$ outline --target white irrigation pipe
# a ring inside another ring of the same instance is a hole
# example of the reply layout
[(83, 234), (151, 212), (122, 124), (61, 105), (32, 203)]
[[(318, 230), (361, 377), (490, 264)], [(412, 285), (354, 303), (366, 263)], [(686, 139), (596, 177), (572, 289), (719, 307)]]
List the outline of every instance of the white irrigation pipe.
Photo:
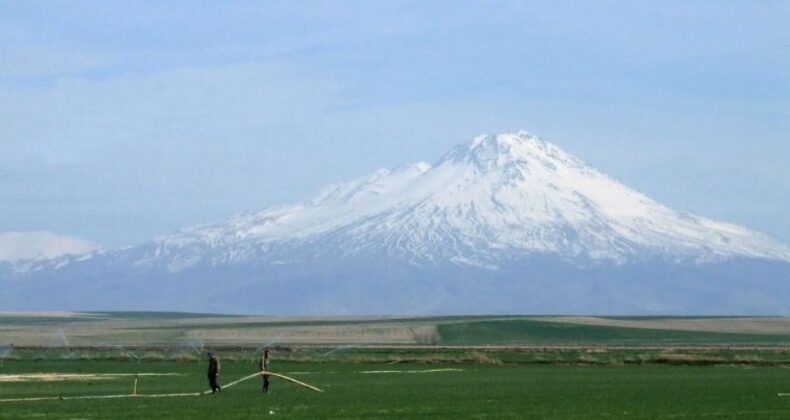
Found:
[[(325, 392), (318, 388), (313, 386), (290, 377), (284, 375), (266, 371), (260, 371), (232, 382), (222, 387), (223, 389), (228, 388), (242, 382), (264, 374), (273, 376), (281, 378), (292, 382), (312, 390), (319, 392)], [(205, 394), (211, 392), (210, 390), (203, 393)]]
[(131, 398), (156, 398), (167, 397), (190, 396), (199, 396), (203, 393), (174, 393), (172, 394), (120, 394), (116, 395), (82, 396), (74, 396), (70, 397), (66, 396), (50, 397), (36, 397), (24, 398), (0, 399), (0, 402), (44, 401), (51, 400), (73, 400), (96, 399), (108, 399)]
[(320, 355), (320, 357), (325, 357), (340, 351), (347, 349), (358, 347), (357, 345), (345, 345), (343, 346), (339, 346), (334, 349)]
[(363, 371), (359, 373), (366, 374), (379, 374), (402, 373), (427, 373), (450, 372), (462, 372), (464, 369), (452, 368), (445, 368), (441, 369), (437, 369), (417, 370), (383, 370)]
[[(227, 384), (223, 386), (221, 386), (221, 389), (226, 389), (235, 385), (239, 383), (260, 375), (260, 373), (255, 373), (237, 380)], [(207, 390), (202, 393), (202, 394), (206, 394), (214, 392), (213, 390)]]
[(323, 390), (316, 387), (308, 384), (287, 376), (280, 374), (264, 371), (262, 371), (258, 374), (266, 374), (284, 379), (302, 386), (315, 391), (320, 392), (325, 392)]
[[(135, 389), (133, 394), (105, 395), (62, 397), (64, 396), (50, 397), (32, 397), (22, 398), (0, 399), (0, 403), (7, 402), (26, 402), (56, 400), (73, 400), (96, 399), (144, 398), (155, 398), (176, 397), (199, 396), (213, 392), (210, 390), (202, 392), (181, 393), (159, 394), (137, 394)], [(227, 384), (222, 388), (228, 388), (242, 382), (264, 374), (278, 377), (295, 383), (302, 386), (318, 392), (324, 392), (323, 390), (285, 375), (275, 373), (266, 371), (260, 371)]]

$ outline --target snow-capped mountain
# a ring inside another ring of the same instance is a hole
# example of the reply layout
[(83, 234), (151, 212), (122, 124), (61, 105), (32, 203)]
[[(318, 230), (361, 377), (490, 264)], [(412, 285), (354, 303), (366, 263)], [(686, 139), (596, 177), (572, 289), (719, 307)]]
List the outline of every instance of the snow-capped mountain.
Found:
[(186, 261), (183, 255), (168, 268), (178, 271), (207, 257), (221, 258), (213, 262), (231, 262), (253, 257), (277, 243), (309, 243), (329, 235), (342, 238), (343, 253), (362, 254), (374, 251), (405, 258), (415, 263), (446, 259), (494, 268), (504, 253), (548, 253), (569, 260), (606, 260), (623, 263), (655, 256), (708, 260), (738, 256), (790, 260), (790, 248), (764, 235), (739, 226), (676, 212), (619, 183), (549, 143), (522, 132), (492, 136), (482, 136), (451, 151), (433, 167), (423, 162), (390, 170), (380, 170), (368, 176), (343, 184), (332, 185), (307, 202), (241, 216), (213, 226), (195, 228), (157, 240), (161, 252), (150, 256), (154, 262), (164, 254), (194, 251)]
[[(50, 281), (76, 281), (86, 298), (112, 284), (113, 300), (100, 300), (102, 307), (122, 302), (125, 293), (135, 297), (140, 283), (159, 293), (146, 302), (157, 302), (147, 309), (230, 310), (301, 313), (420, 312), (640, 312), (786, 312), (786, 306), (775, 298), (790, 291), (790, 246), (740, 226), (677, 212), (619, 183), (556, 146), (524, 132), (479, 137), (450, 151), (433, 166), (423, 162), (375, 173), (353, 181), (329, 186), (307, 201), (242, 215), (214, 225), (195, 227), (137, 246), (86, 257), (61, 259), (18, 274), (13, 282), (21, 292)], [(243, 307), (215, 306), (207, 296), (187, 292), (194, 286), (216, 287)], [(752, 279), (763, 275), (774, 291), (762, 290)], [(721, 302), (704, 301), (708, 297), (727, 295)], [(702, 298), (705, 307), (694, 306)], [(256, 296), (267, 300), (256, 304)]]

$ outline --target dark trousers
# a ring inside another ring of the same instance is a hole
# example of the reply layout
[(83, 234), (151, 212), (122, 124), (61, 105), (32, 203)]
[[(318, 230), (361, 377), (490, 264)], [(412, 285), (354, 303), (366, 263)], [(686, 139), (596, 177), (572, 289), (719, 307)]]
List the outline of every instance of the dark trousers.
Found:
[(263, 375), (263, 381), (262, 392), (264, 393), (268, 393), (268, 391), (270, 383), (270, 375)]
[(212, 391), (212, 393), (216, 393), (217, 391), (221, 391), (221, 388), (217, 381), (217, 379), (218, 375), (214, 374), (208, 374), (208, 378), (210, 387)]

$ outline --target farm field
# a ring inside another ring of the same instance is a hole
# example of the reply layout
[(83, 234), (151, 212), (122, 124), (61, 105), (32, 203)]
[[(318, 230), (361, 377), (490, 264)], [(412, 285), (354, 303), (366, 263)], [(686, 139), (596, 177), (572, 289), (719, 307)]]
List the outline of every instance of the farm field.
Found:
[[(378, 364), (332, 362), (324, 363), (297, 363), (281, 362), (277, 370), (324, 389), (326, 393), (318, 393), (275, 378), (270, 395), (260, 395), (258, 379), (243, 382), (216, 395), (153, 399), (69, 400), (0, 403), (0, 418), (50, 418), (54, 419), (97, 418), (249, 419), (258, 418), (328, 419), (413, 418), (437, 419), (450, 418), (543, 418), (568, 419), (615, 418), (726, 418), (781, 419), (790, 417), (790, 399), (777, 397), (777, 392), (790, 391), (790, 369), (726, 366), (709, 367), (691, 366), (590, 366), (401, 364), (385, 366)], [(200, 391), (206, 388), (203, 363), (103, 361), (50, 361), (28, 362), (17, 361), (3, 365), (3, 375), (44, 372), (105, 374), (114, 373), (166, 373), (172, 375), (140, 377), (139, 393), (174, 393)], [(132, 376), (106, 379), (0, 382), (0, 397), (5, 398), (60, 395), (66, 396), (132, 393)], [(250, 362), (224, 362), (223, 382), (248, 375), (256, 369)]]
[(391, 317), (279, 318), (275, 317), (171, 313), (119, 312), (115, 313), (0, 313), (0, 346), (66, 347), (139, 346), (177, 346), (190, 345), (255, 347), (269, 341), (285, 345), (448, 345), (452, 346), (489, 345), (533, 346), (538, 345), (692, 345), (723, 344), (790, 345), (790, 318), (750, 317), (636, 317), (632, 318), (503, 316)]
[[(43, 397), (55, 400), (0, 402), (0, 418), (94, 419), (137, 418), (231, 419), (268, 418), (322, 419), (417, 418), (519, 418), (580, 419), (611, 418), (712, 418), (777, 419), (790, 418), (790, 398), (776, 395), (790, 392), (790, 322), (785, 318), (663, 317), (542, 317), (510, 316), (325, 318), (284, 318), (167, 313), (17, 313), (0, 315), (0, 400)], [(260, 348), (273, 348), (273, 371), (324, 389), (322, 394), (275, 377), (271, 394), (260, 396), (258, 377), (227, 388), (221, 395), (184, 396), (160, 398), (72, 399), (68, 397), (131, 394), (138, 373), (138, 394), (198, 393), (207, 389), (205, 352), (214, 351), (222, 358), (222, 384), (256, 373)]]

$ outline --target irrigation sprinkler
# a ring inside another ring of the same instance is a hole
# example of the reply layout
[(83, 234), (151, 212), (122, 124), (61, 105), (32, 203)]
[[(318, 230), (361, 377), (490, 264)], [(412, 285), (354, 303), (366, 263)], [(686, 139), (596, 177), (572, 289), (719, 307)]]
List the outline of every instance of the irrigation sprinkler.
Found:
[(265, 343), (257, 347), (252, 355), (253, 358), (260, 354), (261, 351), (268, 348), (272, 345), (278, 343), (278, 341), (284, 334), (284, 332), (281, 332), (273, 338), (268, 341)]
[(142, 357), (123, 346), (119, 344), (113, 344), (109, 346), (111, 346), (120, 349), (121, 353), (127, 355), (125, 356), (130, 356), (136, 360), (138, 364), (139, 365), (141, 361)]
[(257, 347), (255, 351), (255, 355), (259, 353), (263, 350), (270, 347), (272, 345), (278, 343), (278, 340), (286, 333), (282, 332), (276, 336), (272, 339), (262, 345)]
[(13, 350), (13, 345), (9, 345), (11, 346), (4, 346), (0, 347), (0, 367), (2, 367), (5, 360), (10, 355)]
[(173, 343), (168, 349), (177, 351), (180, 354), (186, 358), (192, 355), (197, 355), (197, 360), (199, 360), (202, 355), (204, 350), (204, 346), (203, 341), (199, 340), (192, 340), (188, 341), (181, 341)]
[(342, 345), (344, 346), (339, 346), (335, 348), (334, 349), (319, 355), (319, 357), (325, 357), (340, 351), (353, 348), (358, 347), (358, 345)]
[(61, 329), (62, 330), (58, 330), (58, 335), (62, 341), (66, 350), (68, 354), (67, 358), (72, 358), (72, 353), (70, 348), (71, 346), (66, 336), (65, 332)]
[(122, 352), (126, 353), (136, 359), (137, 365), (137, 371), (134, 375), (133, 395), (137, 395), (138, 383), (138, 379), (141, 361), (141, 357), (135, 353), (127, 349), (123, 345), (117, 344), (113, 346), (120, 348)]
[[(189, 343), (190, 347), (194, 350), (196, 354), (201, 355), (202, 355), (204, 348), (204, 344), (202, 340), (196, 342), (194, 341)], [(199, 347), (198, 348), (197, 343), (199, 343)]]

